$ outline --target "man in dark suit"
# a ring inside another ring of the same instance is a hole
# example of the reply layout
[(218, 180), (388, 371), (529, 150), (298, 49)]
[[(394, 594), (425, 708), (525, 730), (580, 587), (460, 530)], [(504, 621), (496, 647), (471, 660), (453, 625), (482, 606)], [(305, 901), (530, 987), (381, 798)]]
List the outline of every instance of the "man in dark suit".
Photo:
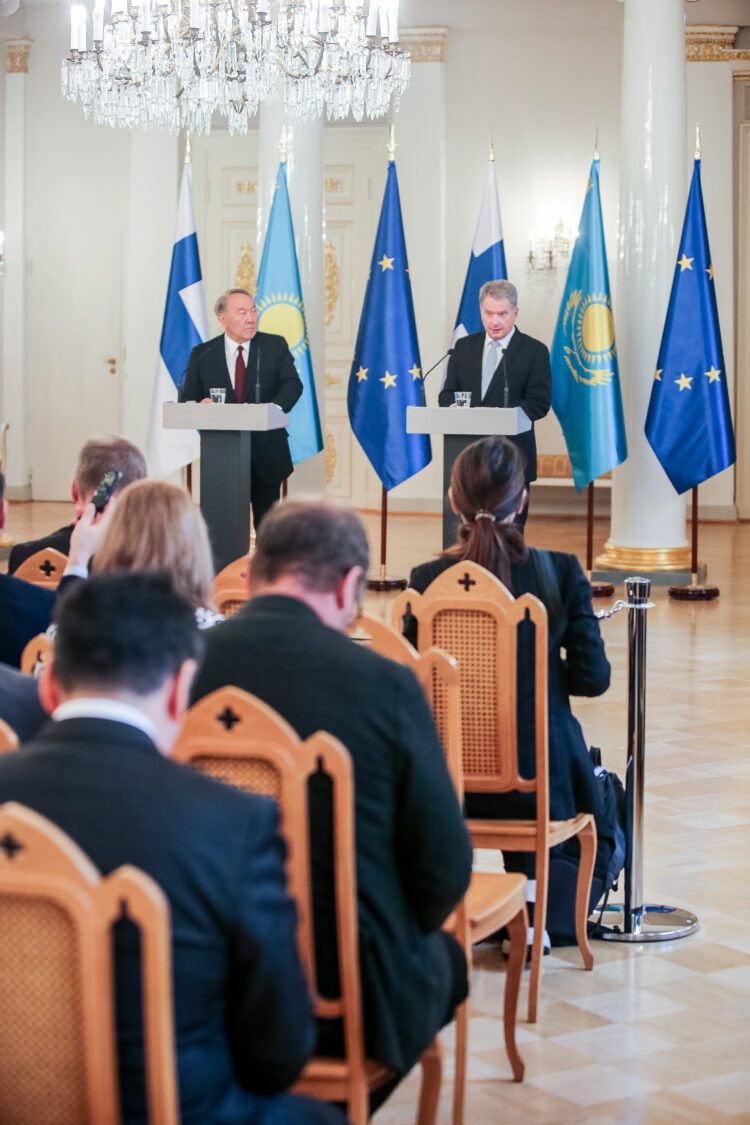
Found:
[[(230, 289), (216, 301), (215, 312), (225, 331), (222, 335), (196, 346), (192, 351), (183, 378), (179, 401), (209, 402), (211, 388), (225, 388), (227, 402), (264, 403), (273, 402), (288, 414), (302, 393), (302, 385), (284, 336), (258, 332), (258, 314), (253, 297), (243, 289)], [(293, 471), (286, 429), (253, 433), (251, 444), (251, 501), (256, 532), (268, 509), (279, 499), (281, 484)]]
[[(480, 289), (479, 300), (484, 331), (466, 336), (456, 341), (438, 401), (441, 407), (454, 405), (456, 391), (471, 392), (471, 406), (502, 407), (521, 407), (533, 424), (529, 430), (510, 438), (523, 454), (526, 487), (537, 478), (537, 455), (533, 423), (549, 412), (551, 393), (551, 375), (549, 351), (543, 343), (519, 331), (515, 326), (518, 313), (517, 288), (507, 280), (486, 282)], [(523, 528), (528, 512), (528, 495), (526, 503), (516, 522)], [(478, 440), (476, 435), (471, 435), (465, 444)]]
[[(330, 1106), (285, 1094), (314, 1048), (315, 1023), (295, 940), (296, 912), (285, 886), (283, 842), (277, 832), (278, 812), (272, 801), (242, 793), (168, 760), (183, 715), (201, 646), (192, 608), (159, 574), (101, 575), (75, 585), (60, 601), (54, 661), (41, 680), (41, 691), (52, 720), (18, 752), (0, 756), (0, 802), (19, 801), (50, 819), (72, 837), (104, 874), (130, 862), (151, 875), (166, 893), (170, 903), (177, 1059), (181, 1125), (281, 1125), (343, 1122), (341, 1115)], [(127, 1125), (145, 1125), (143, 1050), (136, 941), (131, 927), (119, 928), (116, 937), (118, 1046), (123, 1120)]]
[[(352, 641), (342, 632), (356, 614), (369, 562), (367, 538), (355, 512), (323, 503), (286, 502), (269, 513), (261, 529), (252, 563), (251, 600), (238, 614), (208, 632), (205, 658), (193, 690), (196, 699), (228, 683), (252, 692), (280, 713), (303, 738), (321, 729), (339, 738), (350, 752), (354, 767), (356, 854), (361, 967), (366, 1044), (369, 1055), (402, 1076), (410, 1069), (467, 993), (466, 964), (460, 947), (439, 928), (462, 896), (470, 880), (471, 848), (432, 716), (421, 686), (411, 671)], [(319, 982), (324, 995), (336, 995), (335, 920), (330, 886), (332, 842), (328, 791), (322, 778), (311, 798), (313, 888)], [(324, 1052), (336, 1051), (336, 1039), (323, 1023), (319, 1043)]]
[[(48, 628), (57, 592), (37, 586), (8, 574), (0, 574), (0, 662), (19, 668), (23, 650), (27, 642)], [(7, 501), (4, 497), (4, 476), (0, 472), (0, 533), (4, 528), (7, 516)]]
[(47, 547), (57, 549), (65, 555), (69, 553), (71, 535), (76, 522), (90, 501), (104, 474), (110, 470), (119, 471), (122, 475), (112, 494), (119, 492), (132, 482), (147, 477), (145, 457), (134, 444), (120, 436), (88, 439), (80, 451), (77, 465), (71, 486), (71, 495), (76, 511), (76, 519), (44, 537), (14, 545), (9, 556), (8, 571), (12, 575), (26, 558)]
[(0, 718), (10, 726), (21, 741), (25, 741), (34, 734), (46, 720), (46, 714), (41, 705), (38, 692), (38, 682), (33, 676), (22, 674), (19, 670), (4, 663), (0, 663)]

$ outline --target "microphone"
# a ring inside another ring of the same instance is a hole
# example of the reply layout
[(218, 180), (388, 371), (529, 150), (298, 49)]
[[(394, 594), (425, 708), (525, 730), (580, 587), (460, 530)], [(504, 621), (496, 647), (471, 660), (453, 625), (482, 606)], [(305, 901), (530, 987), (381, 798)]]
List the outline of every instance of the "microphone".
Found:
[(423, 384), (428, 376), (447, 358), (453, 354), (454, 348), (450, 347), (444, 355), (421, 376), (421, 380)]
[(212, 341), (205, 341), (201, 344), (197, 345), (193, 350), (192, 356), (184, 369), (178, 389), (178, 399), (182, 398), (185, 383), (187, 379), (188, 375), (197, 364), (207, 349), (207, 345)]
[(255, 403), (260, 403), (260, 346), (259, 341), (255, 340), (256, 364), (255, 396)]
[(505, 354), (508, 346), (504, 347), (501, 347), (501, 356), (500, 365), (503, 370), (504, 384), (503, 405), (506, 409), (509, 405), (509, 389), (507, 377), (507, 365), (505, 362)]

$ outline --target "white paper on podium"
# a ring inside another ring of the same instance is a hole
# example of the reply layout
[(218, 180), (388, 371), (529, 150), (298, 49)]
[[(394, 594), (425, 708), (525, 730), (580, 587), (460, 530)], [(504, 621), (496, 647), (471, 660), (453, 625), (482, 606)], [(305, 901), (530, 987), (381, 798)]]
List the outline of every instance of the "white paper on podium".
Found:
[(479, 407), (472, 408), (448, 407), (428, 407), (408, 406), (406, 413), (406, 429), (408, 433), (452, 434), (461, 435), (500, 435), (513, 436), (530, 430), (532, 423), (521, 407), (507, 408)]
[(283, 428), (288, 424), (289, 416), (274, 403), (249, 404), (245, 403), (239, 404), (229, 403), (223, 404), (187, 402), (189, 403), (163, 403), (163, 426), (168, 429), (216, 430), (225, 431), (266, 431)]

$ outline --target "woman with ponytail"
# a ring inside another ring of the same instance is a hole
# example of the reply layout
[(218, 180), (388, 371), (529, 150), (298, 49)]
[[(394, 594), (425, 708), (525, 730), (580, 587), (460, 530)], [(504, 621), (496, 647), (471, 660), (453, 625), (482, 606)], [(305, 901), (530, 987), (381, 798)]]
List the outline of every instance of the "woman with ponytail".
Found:
[[(575, 555), (527, 548), (514, 519), (526, 501), (521, 455), (513, 444), (501, 437), (486, 437), (465, 448), (454, 462), (449, 497), (453, 509), (461, 519), (457, 542), (437, 558), (412, 569), (409, 586), (422, 593), (444, 569), (462, 561), (473, 561), (493, 573), (516, 597), (528, 592), (538, 597), (547, 607), (549, 647), (548, 661), (550, 811), (552, 819), (567, 819), (579, 812), (598, 812), (599, 796), (594, 771), (580, 725), (570, 710), (569, 695), (596, 696), (606, 692), (610, 681), (610, 668), (592, 606), (590, 586)], [(517, 723), (520, 770), (526, 776), (534, 776), (534, 720), (533, 637), (519, 626)], [(473, 818), (510, 818), (534, 816), (533, 797), (516, 792), (497, 794), (466, 792), (466, 815)], [(508, 853), (506, 865), (534, 876), (525, 853)], [(405, 634), (415, 641), (413, 618), (405, 626)]]

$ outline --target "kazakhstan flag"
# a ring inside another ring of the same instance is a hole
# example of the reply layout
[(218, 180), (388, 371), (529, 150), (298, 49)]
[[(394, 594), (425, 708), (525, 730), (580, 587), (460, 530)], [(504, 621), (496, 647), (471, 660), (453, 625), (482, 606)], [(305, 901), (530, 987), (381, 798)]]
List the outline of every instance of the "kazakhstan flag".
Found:
[(670, 298), (645, 425), (645, 435), (677, 493), (684, 493), (736, 462), (736, 454), (711, 260), (701, 188), (700, 160), (696, 158)]
[(406, 406), (423, 404), (421, 368), (395, 164), (391, 159), (360, 322), (348, 389), (348, 410), (352, 429), (386, 490), (390, 490), (424, 468), (431, 460), (431, 447), (428, 435), (406, 433)]
[(580, 492), (591, 482), (623, 462), (628, 455), (620, 388), (614, 326), (599, 191), (599, 161), (596, 155), (591, 167), (583, 209), (551, 351), (552, 385), (551, 404), (562, 428), (571, 462), (575, 487)]
[(287, 184), (286, 163), (282, 162), (279, 168), (268, 227), (264, 244), (255, 299), (259, 315), (258, 327), (262, 331), (281, 335), (286, 339), (303, 386), (303, 393), (291, 411), (287, 430), (292, 461), (295, 465), (323, 450), (322, 434), (308, 340)]

